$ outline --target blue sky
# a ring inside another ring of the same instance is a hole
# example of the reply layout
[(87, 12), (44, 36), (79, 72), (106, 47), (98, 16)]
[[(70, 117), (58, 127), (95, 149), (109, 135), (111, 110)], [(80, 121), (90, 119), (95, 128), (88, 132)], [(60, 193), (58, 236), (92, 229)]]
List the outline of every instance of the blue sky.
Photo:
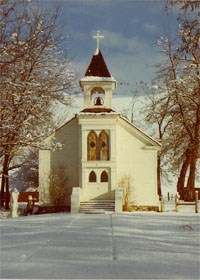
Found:
[[(167, 15), (164, 10), (163, 0), (68, 0), (39, 0), (39, 4), (49, 9), (57, 5), (61, 7), (60, 21), (63, 26), (61, 32), (64, 37), (64, 43), (65, 47), (69, 48), (69, 56), (71, 57), (76, 74), (80, 79), (84, 74), (86, 69), (96, 48), (96, 41), (91, 37), (99, 30), (104, 35), (104, 39), (100, 41), (100, 47), (106, 61), (108, 68), (117, 81), (119, 86), (117, 92), (124, 91), (127, 93), (134, 89), (136, 82), (151, 80), (155, 75), (153, 65), (162, 60), (162, 56), (156, 44), (157, 39), (165, 34), (164, 30), (169, 25), (173, 26), (172, 31), (174, 31), (176, 24), (175, 15)], [(125, 86), (120, 86), (122, 82)]]

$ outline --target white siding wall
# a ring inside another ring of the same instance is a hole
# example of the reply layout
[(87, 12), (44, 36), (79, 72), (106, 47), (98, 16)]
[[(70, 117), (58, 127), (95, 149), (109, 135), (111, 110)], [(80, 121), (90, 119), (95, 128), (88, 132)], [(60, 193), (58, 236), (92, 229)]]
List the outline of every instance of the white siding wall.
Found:
[(68, 188), (68, 194), (66, 198), (66, 204), (70, 206), (70, 198), (73, 187), (77, 187), (79, 182), (79, 176), (78, 172), (79, 166), (78, 162), (79, 156), (78, 141), (79, 137), (78, 132), (78, 124), (77, 119), (73, 119), (68, 123), (62, 127), (51, 137), (47, 141), (61, 142), (63, 149), (54, 151), (46, 150), (40, 150), (39, 155), (39, 180), (40, 202), (41, 205), (47, 205), (51, 204), (51, 201), (49, 193), (49, 177), (50, 173), (53, 168), (59, 168), (59, 166), (65, 166), (66, 170), (66, 174), (68, 178), (67, 186)]
[(40, 150), (39, 153), (39, 195), (39, 204), (42, 205), (46, 205), (51, 204), (49, 193), (49, 178), (51, 166), (51, 151), (49, 150)]
[(117, 131), (116, 135), (117, 139), (116, 144), (116, 155), (117, 184), (123, 175), (130, 175), (133, 180), (134, 196), (135, 204), (139, 205), (158, 206), (157, 185), (157, 180), (156, 171), (157, 161), (156, 159), (157, 151), (144, 149), (146, 145), (138, 139), (131, 133), (122, 126), (118, 124), (116, 130)]
[(62, 144), (62, 148), (63, 149), (54, 151), (52, 154), (51, 160), (52, 168), (57, 168), (60, 166), (65, 166), (66, 170), (66, 174), (68, 178), (67, 187), (68, 185), (68, 192), (67, 205), (71, 204), (70, 203), (70, 198), (73, 186), (74, 187), (78, 187), (79, 183), (79, 162), (78, 164), (79, 155), (78, 138), (79, 140), (78, 122), (76, 118), (58, 130), (55, 134), (55, 139)]

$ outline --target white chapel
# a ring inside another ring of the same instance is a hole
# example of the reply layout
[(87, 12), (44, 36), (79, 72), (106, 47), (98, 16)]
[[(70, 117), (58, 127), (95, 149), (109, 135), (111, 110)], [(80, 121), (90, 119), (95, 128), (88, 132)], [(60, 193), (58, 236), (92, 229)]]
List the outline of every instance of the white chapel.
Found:
[(53, 204), (52, 198), (50, 194), (50, 183), (52, 170), (58, 170), (61, 165), (66, 171), (67, 181), (63, 188), (67, 188), (65, 202), (66, 206), (71, 207), (73, 193), (78, 193), (78, 212), (81, 202), (100, 201), (111, 201), (115, 202), (116, 197), (115, 193), (119, 188), (119, 183), (123, 176), (129, 176), (132, 180), (134, 200), (134, 204), (138, 206), (154, 207), (156, 210), (159, 206), (159, 198), (157, 190), (157, 154), (161, 145), (131, 123), (118, 112), (112, 110), (112, 92), (117, 87), (117, 82), (110, 73), (105, 62), (101, 51), (99, 47), (99, 39), (102, 37), (97, 32), (97, 48), (85, 73), (85, 75), (80, 81), (80, 86), (83, 92), (84, 102), (82, 110), (44, 141), (47, 143), (52, 141), (62, 143), (62, 149), (56, 150), (45, 149), (39, 151), (39, 202), (41, 206), (48, 206)]

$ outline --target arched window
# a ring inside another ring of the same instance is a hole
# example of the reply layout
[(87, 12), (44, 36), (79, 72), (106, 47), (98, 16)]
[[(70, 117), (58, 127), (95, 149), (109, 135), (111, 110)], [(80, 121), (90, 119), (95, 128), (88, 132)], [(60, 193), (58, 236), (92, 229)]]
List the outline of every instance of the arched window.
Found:
[(102, 98), (99, 96), (95, 98), (94, 101), (94, 105), (97, 106), (102, 106), (104, 103), (103, 98)]
[(98, 143), (99, 145), (99, 159), (102, 160), (109, 160), (109, 137), (107, 133), (104, 131), (106, 130), (102, 130), (100, 134), (99, 135)]
[(103, 171), (101, 174), (101, 182), (108, 182), (108, 175), (106, 171)]
[(89, 175), (89, 182), (96, 182), (97, 181), (96, 178), (96, 173), (93, 171), (91, 171)]
[(93, 105), (97, 106), (101, 106), (104, 105), (105, 93), (104, 89), (100, 87), (94, 87), (91, 92), (92, 100)]
[(97, 139), (97, 135), (93, 130), (88, 134), (87, 141), (87, 145), (88, 153), (88, 157), (87, 155), (88, 160), (97, 160), (98, 150)]

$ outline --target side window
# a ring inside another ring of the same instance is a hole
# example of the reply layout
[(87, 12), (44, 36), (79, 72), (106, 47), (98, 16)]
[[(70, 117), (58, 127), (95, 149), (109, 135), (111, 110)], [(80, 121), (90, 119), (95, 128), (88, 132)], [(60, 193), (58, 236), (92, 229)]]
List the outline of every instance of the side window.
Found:
[(93, 171), (91, 171), (89, 175), (89, 182), (96, 182), (97, 181), (96, 177), (96, 173)]
[(101, 174), (101, 182), (108, 182), (108, 175), (106, 171), (103, 171)]
[(107, 133), (106, 133), (104, 129), (99, 135), (99, 140), (98, 138), (99, 146), (99, 159), (102, 160), (109, 160), (109, 137)]
[(87, 156), (88, 160), (97, 160), (98, 149), (97, 140), (97, 135), (93, 130), (88, 134), (87, 141), (87, 146), (88, 154)]

